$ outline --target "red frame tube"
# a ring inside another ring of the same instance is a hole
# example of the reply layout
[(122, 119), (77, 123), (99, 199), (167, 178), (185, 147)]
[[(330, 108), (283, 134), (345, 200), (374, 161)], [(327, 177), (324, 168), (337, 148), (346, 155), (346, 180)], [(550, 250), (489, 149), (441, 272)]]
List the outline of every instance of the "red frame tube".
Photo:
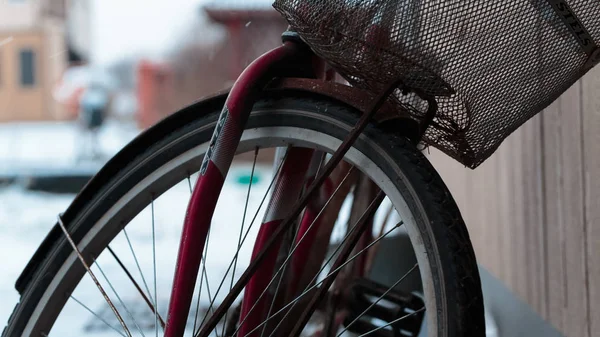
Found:
[(199, 177), (195, 185), (185, 217), (176, 266), (164, 337), (182, 337), (184, 332), (206, 239), (219, 195), (256, 97), (270, 80), (277, 74), (296, 71), (306, 56), (302, 47), (292, 42), (286, 42), (281, 46), (266, 53), (245, 69), (232, 88), (226, 101), (202, 164)]
[[(281, 172), (277, 179), (273, 193), (255, 243), (252, 257), (262, 250), (265, 244), (284, 219), (299, 198), (302, 191), (307, 170), (309, 166), (313, 150), (305, 148), (290, 148), (282, 167)], [(273, 278), (281, 244), (281, 240), (278, 241), (247, 284), (244, 294), (241, 311), (240, 320), (243, 322), (237, 335), (253, 337), (261, 335), (261, 329), (257, 329), (253, 333), (249, 333), (262, 322), (269, 309), (269, 304), (273, 299), (272, 294), (268, 292), (262, 295), (264, 291)]]

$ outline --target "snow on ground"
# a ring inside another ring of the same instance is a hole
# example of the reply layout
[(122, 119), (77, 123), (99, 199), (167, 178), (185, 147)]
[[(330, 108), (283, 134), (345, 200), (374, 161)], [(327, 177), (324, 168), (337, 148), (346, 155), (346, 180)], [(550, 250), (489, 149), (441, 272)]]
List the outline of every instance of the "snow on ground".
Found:
[[(78, 152), (88, 145), (89, 137), (79, 131), (74, 122), (61, 122), (49, 123), (13, 123), (0, 125), (0, 169), (11, 170), (15, 167), (22, 166), (41, 165), (53, 167), (62, 167), (73, 164), (77, 159)], [(113, 155), (140, 132), (134, 125), (122, 123), (117, 121), (109, 120), (99, 133), (99, 144), (100, 150), (107, 158)]]
[[(0, 189), (0, 268), (3, 272), (0, 278), (0, 299), (3, 304), (0, 308), (0, 326), (4, 325), (18, 299), (14, 286), (15, 281), (35, 250), (56, 220), (57, 214), (65, 210), (75, 195), (60, 195), (28, 191), (16, 186), (9, 186)], [(72, 167), (76, 161), (77, 151), (82, 138), (74, 124), (69, 122), (55, 123), (13, 123), (0, 125), (0, 172), (13, 174), (31, 168), (50, 168)], [(132, 126), (109, 121), (100, 133), (99, 140), (101, 150), (107, 158), (113, 155), (139, 132)]]
[[(35, 250), (42, 241), (56, 220), (58, 213), (63, 212), (73, 199), (74, 195), (59, 195), (47, 193), (27, 191), (17, 186), (9, 186), (0, 189), (0, 267), (3, 272), (0, 282), (0, 297), (4, 305), (0, 306), (0, 326), (4, 325), (18, 299), (14, 286), (15, 281)], [(76, 160), (78, 148), (83, 136), (79, 133), (74, 123), (63, 122), (59, 123), (14, 123), (0, 125), (0, 172), (12, 174), (28, 169), (72, 167)], [(139, 132), (134, 127), (110, 120), (100, 133), (99, 142), (101, 151), (107, 158), (113, 155)]]
[(14, 288), (14, 283), (22, 270), (55, 221), (58, 213), (64, 211), (73, 197), (69, 195), (54, 195), (42, 193), (33, 193), (25, 191), (17, 187), (10, 187), (0, 190), (0, 269), (2, 273), (0, 280), (0, 326), (4, 325), (18, 300), (18, 296)]
[[(0, 256), (12, 258), (1, 260), (0, 267), (4, 272), (0, 282), (0, 297), (7, 306), (0, 306), (0, 325), (4, 324), (18, 300), (13, 283), (37, 247), (56, 220), (56, 215), (65, 210), (74, 195), (56, 195), (27, 191), (17, 187), (10, 187), (0, 191)], [(157, 290), (160, 311), (164, 317), (167, 306), (177, 250), (186, 205), (190, 194), (188, 182), (184, 181), (154, 201), (154, 217), (156, 242)], [(224, 188), (227, 198), (219, 203), (213, 221), (207, 261), (208, 277), (213, 296), (233, 256), (237, 243), (232, 237), (237, 237), (248, 185), (236, 183), (236, 178), (247, 173), (250, 168), (242, 165), (232, 168), (229, 179)], [(105, 252), (96, 260), (111, 282), (120, 298), (130, 310), (137, 310), (131, 314), (139, 324), (153, 325), (153, 317), (114, 259)], [(153, 297), (152, 208), (147, 206), (127, 227), (127, 232)], [(74, 301), (70, 301), (50, 336), (79, 336), (83, 334), (94, 336), (111, 336), (116, 334)], [(89, 277), (86, 277), (73, 294), (76, 299), (100, 314), (114, 326), (119, 326)], [(111, 242), (111, 247), (141, 284), (139, 274), (124, 234), (120, 234)], [(255, 225), (243, 247), (236, 273), (240, 275), (249, 258), (258, 226)], [(255, 174), (262, 178), (253, 187), (253, 194), (262, 196), (268, 186), (270, 167), (258, 167)], [(92, 268), (115, 302), (119, 303), (97, 266)], [(256, 210), (261, 198), (252, 198), (249, 203), (249, 210)], [(205, 289), (201, 305), (207, 308), (209, 303)], [(218, 296), (220, 300), (227, 292), (221, 291)], [(255, 213), (249, 212), (247, 223)], [(263, 219), (261, 211), (256, 221)], [(130, 323), (130, 317), (124, 317)]]
[[(247, 189), (247, 185), (236, 183), (237, 177), (247, 174), (250, 167), (244, 165), (233, 167), (223, 191), (227, 197), (219, 202), (213, 220), (211, 230), (206, 263), (207, 273), (199, 307), (207, 309), (210, 303), (207, 288), (211, 292), (210, 297), (214, 298), (221, 280), (225, 275), (235, 252)], [(158, 307), (162, 317), (166, 316), (181, 228), (190, 192), (188, 182), (184, 180), (154, 202), (154, 219), (156, 243), (156, 259)], [(126, 236), (122, 233), (111, 242), (111, 247), (145, 289), (144, 279), (153, 298), (154, 296), (152, 228), (152, 207), (148, 206), (125, 228), (133, 246), (144, 277), (141, 278), (128, 244)], [(133, 330), (138, 330), (133, 318), (146, 334), (153, 333), (155, 318), (112, 256), (105, 252), (97, 260), (97, 265), (92, 268), (111, 295), (112, 290), (104, 278), (103, 272), (107, 275), (119, 296), (111, 296), (118, 306), (123, 306), (122, 301), (131, 313), (122, 311), (125, 320)], [(70, 301), (52, 332), (51, 336), (77, 336), (83, 334), (94, 336), (109, 336), (116, 335), (106, 325), (87, 312), (82, 312), (82, 306), (75, 301)], [(73, 294), (76, 299), (95, 311), (112, 326), (118, 327), (118, 322), (96, 289), (90, 278), (86, 277)], [(252, 246), (263, 212), (259, 212), (256, 220), (240, 252), (240, 259), (236, 269), (236, 276), (240, 275), (247, 264), (252, 250)], [(253, 195), (263, 196), (269, 181), (270, 167), (258, 167), (255, 174), (262, 178), (253, 187)], [(245, 229), (260, 202), (260, 198), (252, 198), (249, 203)], [(224, 287), (217, 295), (217, 304), (227, 293)], [(74, 317), (82, 318), (74, 331)], [(193, 325), (193, 318), (188, 321), (190, 330)], [(230, 286), (230, 277), (223, 287)], [(209, 287), (205, 286), (207, 278)]]

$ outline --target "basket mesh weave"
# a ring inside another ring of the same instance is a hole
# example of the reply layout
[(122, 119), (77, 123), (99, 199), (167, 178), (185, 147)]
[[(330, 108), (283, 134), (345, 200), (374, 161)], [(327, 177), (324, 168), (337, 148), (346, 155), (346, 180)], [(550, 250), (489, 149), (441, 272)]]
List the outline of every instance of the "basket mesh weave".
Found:
[(393, 99), (417, 121), (423, 121), (428, 104), (418, 96), (435, 97), (439, 107), (434, 120), (425, 133), (423, 142), (438, 148), (468, 167), (475, 168), (489, 157), (499, 146), (504, 139), (526, 121), (545, 108), (589, 70), (588, 54), (551, 3), (566, 3), (595, 42), (600, 40), (600, 1), (582, 0), (516, 0), (510, 1), (456, 0), (275, 0), (274, 6), (317, 54), (325, 59), (353, 85), (378, 92), (395, 80), (400, 80), (406, 90), (396, 89)]

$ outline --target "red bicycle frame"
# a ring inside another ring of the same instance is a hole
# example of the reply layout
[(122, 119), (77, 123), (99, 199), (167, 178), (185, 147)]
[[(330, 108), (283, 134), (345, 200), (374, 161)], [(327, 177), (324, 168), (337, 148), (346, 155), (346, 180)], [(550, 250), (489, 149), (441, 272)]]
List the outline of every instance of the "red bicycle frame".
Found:
[[(252, 260), (259, 253), (284, 219), (288, 212), (300, 195), (304, 183), (304, 179), (311, 161), (313, 150), (305, 148), (289, 148), (281, 168), (281, 172), (277, 178), (272, 196), (255, 242)], [(266, 275), (274, 275), (281, 240), (278, 241), (270, 251), (267, 257), (247, 284), (242, 303), (241, 316), (244, 319), (237, 333), (241, 336), (257, 336), (261, 333), (256, 329), (269, 309), (267, 305), (272, 301), (270, 294), (262, 295), (272, 280)]]
[(204, 246), (216, 204), (240, 140), (244, 128), (255, 100), (267, 83), (276, 75), (294, 75), (306, 71), (306, 59), (311, 60), (310, 55), (305, 47), (293, 42), (288, 41), (281, 46), (263, 55), (246, 68), (234, 84), (225, 103), (202, 163), (199, 176), (194, 188), (187, 210), (180, 243), (165, 332), (165, 337), (179, 337), (183, 336), (191, 303)]
[[(316, 77), (327, 80), (333, 78), (333, 71), (325, 71), (325, 62), (314, 55), (293, 33), (285, 32), (283, 45), (266, 53), (246, 68), (232, 87), (216, 125), (188, 206), (182, 232), (165, 332), (165, 337), (179, 337), (183, 336), (206, 239), (215, 207), (253, 105), (258, 96), (269, 82), (276, 76), (287, 77)], [(376, 98), (358, 123), (299, 200), (293, 204), (282, 199), (273, 198), (271, 210), (275, 210), (278, 216), (265, 219), (267, 223), (261, 229), (253, 254), (251, 264), (201, 330), (200, 336), (208, 336), (241, 291), (246, 287), (242, 311), (247, 315), (257, 303), (256, 315), (250, 315), (240, 327), (243, 335), (258, 326), (265, 309), (263, 304), (257, 301), (259, 297), (258, 291), (264, 288), (268, 281), (253, 277), (257, 270), (272, 274), (274, 257), (283, 232), (309, 203), (309, 199), (316, 194), (377, 110), (384, 105), (385, 100), (395, 86), (391, 86)], [(281, 173), (278, 182), (280, 189), (297, 195), (300, 188), (285, 176), (306, 174), (306, 167)], [(309, 161), (311, 152), (292, 150), (285, 160), (296, 164)], [(313, 223), (315, 214), (308, 212), (300, 230), (305, 232), (307, 224)], [(292, 264), (298, 270), (297, 258)], [(266, 266), (257, 266), (264, 261)], [(282, 220), (282, 215), (288, 216)]]

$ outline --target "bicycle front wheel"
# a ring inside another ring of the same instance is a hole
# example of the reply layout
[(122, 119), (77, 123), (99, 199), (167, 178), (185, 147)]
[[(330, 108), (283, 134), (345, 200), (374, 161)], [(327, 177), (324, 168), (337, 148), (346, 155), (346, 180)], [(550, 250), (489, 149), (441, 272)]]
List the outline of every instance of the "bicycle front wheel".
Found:
[[(65, 213), (64, 222), (73, 239), (103, 286), (124, 321), (116, 320), (60, 229), (55, 228), (26, 270), (19, 283), (21, 299), (1, 336), (66, 336), (83, 334), (75, 331), (100, 332), (104, 335), (152, 335), (162, 333), (183, 217), (193, 179), (200, 166), (224, 100), (218, 98), (195, 104), (171, 116), (139, 137), (112, 160), (85, 189)], [(472, 337), (485, 335), (483, 303), (476, 261), (466, 228), (455, 203), (443, 182), (424, 156), (406, 139), (371, 123), (344, 157), (344, 163), (386, 195), (368, 230), (370, 240), (351, 257), (367, 256), (361, 271), (341, 273), (330, 288), (339, 290), (317, 307), (302, 335), (375, 336), (415, 335)], [(261, 202), (269, 193), (278, 168), (257, 164), (262, 154), (273, 148), (298, 147), (333, 153), (360, 117), (356, 110), (327, 98), (288, 92), (265, 94), (254, 106), (236, 153), (251, 159), (246, 165), (249, 172), (249, 191), (243, 193), (226, 188), (221, 193), (206, 245), (193, 306), (189, 314), (187, 334), (194, 335), (248, 265), (253, 245), (259, 229), (251, 226), (264, 210)], [(302, 275), (293, 282), (304, 282), (303, 287), (290, 293), (289, 284), (284, 280), (297, 235), (291, 231), (287, 252), (276, 263), (282, 273), (273, 275), (264, 293), (271, 298), (264, 314), (265, 322), (246, 335), (280, 336), (296, 307), (302, 308), (304, 301), (332, 274), (331, 263), (352, 231), (352, 212), (344, 217), (344, 211), (354, 208), (360, 196), (359, 181), (355, 180), (339, 203), (340, 213), (327, 239), (319, 241), (328, 255), (310, 268), (312, 275)], [(216, 336), (237, 335), (244, 321), (240, 315), (241, 297), (212, 334)], [(404, 236), (413, 254), (401, 254), (399, 243)], [(237, 210), (229, 206), (236, 197), (244, 207)], [(258, 173), (274, 178), (257, 181)], [(393, 216), (387, 215), (386, 206), (394, 210)], [(403, 264), (391, 264), (396, 260), (408, 260)], [(75, 322), (72, 317), (88, 317)], [(414, 317), (424, 317), (423, 324)]]

